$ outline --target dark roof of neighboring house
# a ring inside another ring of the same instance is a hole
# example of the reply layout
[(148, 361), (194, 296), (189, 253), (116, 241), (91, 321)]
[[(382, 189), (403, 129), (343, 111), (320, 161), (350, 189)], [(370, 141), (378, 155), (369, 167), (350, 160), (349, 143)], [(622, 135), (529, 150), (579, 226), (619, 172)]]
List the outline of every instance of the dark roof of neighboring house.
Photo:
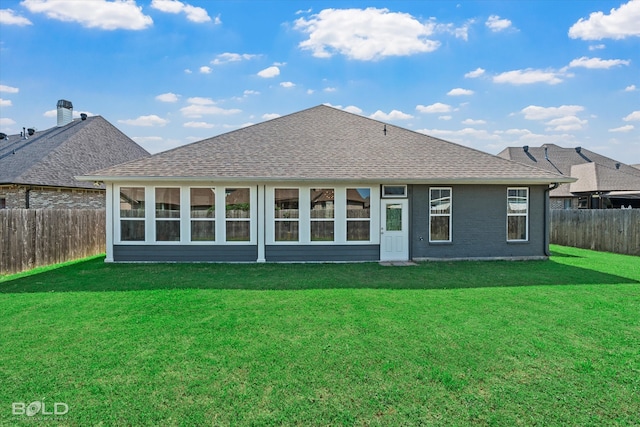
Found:
[(93, 116), (83, 120), (78, 119), (64, 126), (39, 131), (25, 139), (19, 135), (11, 135), (6, 139), (0, 140), (0, 184), (17, 184), (68, 187), (97, 188), (90, 182), (82, 182), (75, 180), (74, 176), (85, 174), (90, 171), (149, 156), (149, 153), (120, 131), (101, 116)]
[[(573, 188), (579, 188), (583, 192), (605, 191), (597, 189), (597, 180), (595, 175), (587, 177), (589, 173), (595, 174), (597, 169), (606, 174), (615, 174), (617, 170), (620, 179), (630, 175), (640, 177), (640, 170), (631, 166), (583, 148), (564, 148), (554, 144), (545, 144), (539, 147), (528, 147), (526, 153), (523, 147), (509, 147), (498, 154), (498, 156), (524, 164), (541, 168), (553, 172), (558, 172), (566, 176), (572, 176), (584, 182), (574, 187), (574, 184), (564, 184), (550, 193), (552, 197), (572, 197)], [(587, 168), (581, 171), (580, 176), (572, 174), (572, 167), (590, 163), (599, 165), (605, 168)], [(584, 190), (589, 182), (593, 190)], [(627, 187), (631, 183), (621, 184), (621, 187)], [(608, 182), (616, 182), (607, 178)], [(623, 190), (623, 188), (618, 188), (617, 190)]]
[(412, 183), (534, 183), (569, 182), (574, 180), (555, 173), (509, 161), (483, 152), (324, 105), (301, 111), (127, 163), (97, 171), (80, 179), (159, 181), (168, 180), (208, 179), (274, 181), (341, 181), (358, 182), (373, 181)]

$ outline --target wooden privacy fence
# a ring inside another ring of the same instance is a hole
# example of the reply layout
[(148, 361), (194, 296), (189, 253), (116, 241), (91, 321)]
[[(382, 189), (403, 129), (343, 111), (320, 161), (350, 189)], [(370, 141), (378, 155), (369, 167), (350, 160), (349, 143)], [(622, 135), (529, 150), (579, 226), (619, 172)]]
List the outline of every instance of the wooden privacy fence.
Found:
[(0, 213), (0, 275), (15, 273), (36, 267), (48, 265), (99, 254), (105, 252), (105, 211), (92, 209), (2, 209)]
[(597, 210), (551, 210), (550, 242), (555, 244), (609, 252), (640, 256), (640, 209), (607, 209)]

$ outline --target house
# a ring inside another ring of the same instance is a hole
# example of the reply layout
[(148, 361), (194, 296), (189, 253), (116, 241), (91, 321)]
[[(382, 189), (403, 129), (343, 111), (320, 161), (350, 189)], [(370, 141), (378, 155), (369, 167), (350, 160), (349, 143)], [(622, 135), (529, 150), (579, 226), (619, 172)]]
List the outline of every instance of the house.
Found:
[(614, 208), (627, 207), (640, 208), (640, 169), (609, 158), (580, 147), (570, 148), (565, 148), (552, 144), (546, 144), (539, 147), (509, 147), (502, 151), (498, 156), (525, 164), (576, 178), (576, 182), (561, 185), (550, 192), (550, 201), (551, 209), (606, 208)]
[(44, 130), (26, 129), (19, 135), (0, 134), (0, 208), (105, 208), (105, 185), (96, 186), (93, 182), (82, 182), (75, 180), (74, 176), (127, 161), (147, 157), (149, 153), (100, 116), (87, 117), (84, 113), (80, 119), (72, 120), (72, 102), (60, 100), (57, 107), (58, 119), (57, 126)]
[(548, 194), (551, 184), (572, 182), (574, 178), (508, 160), (436, 138), (322, 105), (79, 177), (80, 181), (104, 181), (107, 189), (107, 262), (166, 261), (285, 262), (310, 261), (358, 261), (481, 258), (543, 258), (548, 255)]

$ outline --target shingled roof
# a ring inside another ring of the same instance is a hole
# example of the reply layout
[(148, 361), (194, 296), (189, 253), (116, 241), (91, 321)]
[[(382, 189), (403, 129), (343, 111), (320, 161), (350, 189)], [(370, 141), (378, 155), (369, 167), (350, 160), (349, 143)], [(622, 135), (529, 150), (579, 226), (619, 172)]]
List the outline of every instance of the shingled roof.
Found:
[(196, 179), (276, 181), (373, 181), (412, 183), (536, 183), (573, 182), (571, 178), (556, 173), (510, 161), (476, 150), (324, 105), (315, 107), (244, 128), (134, 161), (94, 172), (78, 179), (115, 181), (132, 180), (181, 180)]
[(36, 132), (26, 139), (19, 135), (11, 135), (6, 139), (0, 140), (0, 184), (12, 184), (35, 185), (75, 188), (94, 188), (93, 183), (76, 181), (74, 176), (85, 174), (90, 171), (149, 156), (149, 153), (99, 115), (80, 120), (75, 120), (66, 125)]
[[(584, 182), (570, 185), (562, 185), (550, 193), (552, 197), (571, 197), (577, 188), (580, 192), (605, 191), (597, 188), (604, 187), (597, 183), (604, 184), (605, 179), (608, 187), (616, 181), (621, 187), (609, 190), (625, 190), (632, 184), (628, 183), (619, 182), (627, 177), (640, 177), (640, 170), (631, 166), (583, 148), (566, 148), (553, 144), (546, 144), (539, 147), (527, 147), (526, 151), (521, 147), (509, 147), (502, 151), (498, 156), (528, 165), (538, 167), (553, 172), (558, 172), (566, 176), (572, 176)], [(597, 169), (595, 166), (575, 169), (577, 175), (572, 175), (572, 167), (590, 163), (601, 166)], [(596, 171), (600, 172), (600, 179), (596, 175)]]

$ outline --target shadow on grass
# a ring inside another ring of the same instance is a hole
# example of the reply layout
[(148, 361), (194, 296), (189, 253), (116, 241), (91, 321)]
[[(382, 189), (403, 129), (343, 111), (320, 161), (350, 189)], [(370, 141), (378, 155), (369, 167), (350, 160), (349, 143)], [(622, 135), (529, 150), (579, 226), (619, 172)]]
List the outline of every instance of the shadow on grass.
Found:
[(131, 291), (138, 290), (195, 289), (276, 290), (332, 289), (448, 289), (495, 287), (578, 285), (608, 285), (640, 282), (629, 277), (559, 263), (552, 260), (542, 261), (470, 261), (421, 263), (411, 267), (385, 267), (375, 263), (335, 264), (183, 264), (105, 264), (100, 257), (32, 275), (18, 278), (0, 283), (0, 293), (75, 292)]

